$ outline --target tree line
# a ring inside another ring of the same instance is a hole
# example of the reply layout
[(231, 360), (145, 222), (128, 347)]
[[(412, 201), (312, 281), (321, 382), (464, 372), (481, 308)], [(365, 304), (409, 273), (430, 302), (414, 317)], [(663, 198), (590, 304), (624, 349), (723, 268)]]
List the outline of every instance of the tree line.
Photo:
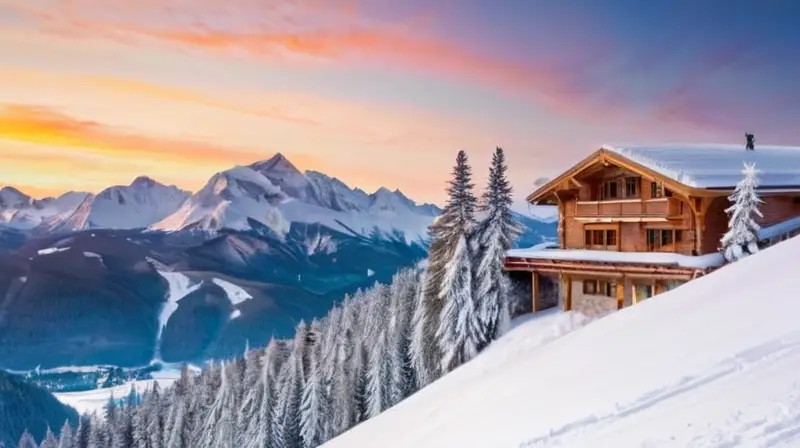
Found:
[(21, 438), (19, 448), (312, 448), (377, 415), (476, 356), (482, 350), (505, 331), (510, 320), (509, 301), (510, 282), (503, 271), (503, 256), (521, 230), (511, 215), (512, 189), (506, 175), (507, 166), (502, 148), (497, 148), (492, 159), (487, 186), (479, 200), (475, 195), (471, 169), (465, 151), (459, 151), (447, 189), (448, 198), (443, 212), (430, 227), (429, 257), (416, 266), (398, 271), (389, 285), (379, 284), (344, 297), (323, 319), (298, 323), (293, 340), (272, 340), (262, 349), (248, 350), (243, 357), (228, 362), (212, 363), (198, 375), (184, 367), (178, 380), (163, 390), (156, 382), (140, 396), (133, 387), (127, 397), (109, 400), (102, 415), (82, 415), (75, 429), (66, 422), (57, 435), (49, 429), (39, 445), (27, 431)]

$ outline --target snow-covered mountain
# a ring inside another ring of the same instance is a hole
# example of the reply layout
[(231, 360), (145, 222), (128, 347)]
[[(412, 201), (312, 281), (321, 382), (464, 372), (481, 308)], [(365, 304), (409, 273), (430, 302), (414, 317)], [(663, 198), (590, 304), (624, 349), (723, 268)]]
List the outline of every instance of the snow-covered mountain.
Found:
[(251, 220), (266, 226), (279, 235), (285, 235), (291, 222), (318, 223), (333, 229), (363, 236), (374, 235), (376, 231), (383, 236), (403, 236), (410, 241), (423, 238), (434, 216), (442, 212), (438, 207), (428, 204), (418, 205), (400, 192), (382, 188), (371, 195), (358, 188), (351, 188), (339, 180), (315, 171), (300, 172), (284, 155), (278, 154), (272, 158), (246, 166), (238, 166), (214, 175), (204, 187), (185, 202), (176, 212), (151, 226), (155, 230), (175, 231), (185, 229), (200, 229), (213, 232), (225, 228), (240, 230), (251, 229)]
[(72, 213), (81, 202), (87, 197), (88, 193), (78, 192), (68, 192), (56, 198), (51, 197), (40, 199), (33, 198), (12, 187), (0, 188), (0, 224), (19, 229), (30, 229), (39, 225), (44, 221), (54, 217)]
[(800, 237), (796, 237), (663, 294), (590, 323), (571, 312), (552, 311), (521, 318), (514, 328), (479, 356), (386, 411), (323, 445), (327, 448), (396, 447), (476, 447), (734, 447), (800, 447), (800, 338), (797, 263)]
[(90, 194), (85, 196), (71, 214), (60, 214), (44, 220), (37, 230), (47, 232), (84, 230), (93, 228), (124, 229), (144, 228), (172, 214), (191, 194), (174, 186), (166, 186), (145, 176), (139, 176), (128, 186), (113, 186), (105, 189), (96, 195)]

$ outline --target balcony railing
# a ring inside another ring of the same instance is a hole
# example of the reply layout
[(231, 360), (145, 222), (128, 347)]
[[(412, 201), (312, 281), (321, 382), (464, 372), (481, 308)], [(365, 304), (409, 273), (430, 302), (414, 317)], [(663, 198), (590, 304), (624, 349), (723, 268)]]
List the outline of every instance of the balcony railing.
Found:
[(582, 218), (625, 218), (648, 217), (668, 218), (680, 216), (682, 213), (680, 200), (673, 197), (664, 197), (666, 198), (648, 199), (631, 199), (600, 201), (577, 201), (575, 217)]

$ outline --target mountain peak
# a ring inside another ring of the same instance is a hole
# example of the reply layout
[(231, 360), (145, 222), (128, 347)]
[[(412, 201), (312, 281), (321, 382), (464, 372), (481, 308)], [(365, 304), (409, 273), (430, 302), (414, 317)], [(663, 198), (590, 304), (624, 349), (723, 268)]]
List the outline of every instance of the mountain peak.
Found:
[(159, 183), (147, 176), (142, 175), (135, 178), (129, 187), (145, 187), (149, 188), (154, 186)]
[(301, 174), (299, 170), (295, 167), (289, 159), (281, 153), (277, 153), (270, 158), (262, 161), (254, 163), (249, 167), (264, 174), (268, 173), (287, 172)]

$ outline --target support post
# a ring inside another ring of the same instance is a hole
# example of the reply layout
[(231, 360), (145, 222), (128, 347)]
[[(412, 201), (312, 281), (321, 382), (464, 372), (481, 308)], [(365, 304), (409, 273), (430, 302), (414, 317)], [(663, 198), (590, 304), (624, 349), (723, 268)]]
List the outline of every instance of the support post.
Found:
[(564, 275), (565, 286), (563, 308), (564, 311), (568, 311), (572, 310), (572, 278), (568, 275)]
[(541, 303), (540, 296), (540, 285), (539, 276), (536, 272), (532, 272), (532, 312), (535, 313), (539, 311)]
[(636, 285), (632, 280), (630, 283), (631, 303), (634, 304), (638, 303)]
[(655, 280), (654, 289), (654, 296), (663, 293), (665, 290), (665, 285), (663, 280)]
[(625, 285), (624, 283), (624, 279), (620, 279), (616, 284), (616, 290), (617, 310), (624, 308), (624, 289)]

